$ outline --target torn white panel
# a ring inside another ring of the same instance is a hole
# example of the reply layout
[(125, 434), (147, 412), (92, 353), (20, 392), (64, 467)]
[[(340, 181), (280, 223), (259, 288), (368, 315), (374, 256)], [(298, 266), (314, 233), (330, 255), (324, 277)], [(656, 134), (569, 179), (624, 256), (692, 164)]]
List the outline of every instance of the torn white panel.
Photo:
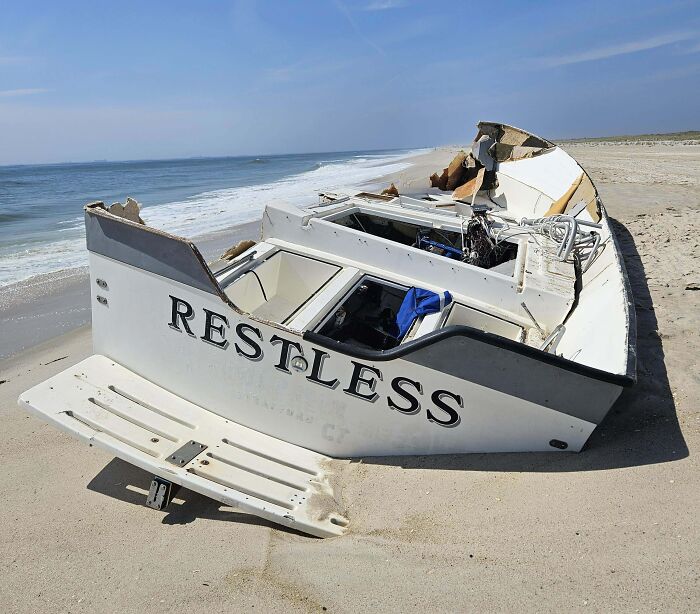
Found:
[(569, 189), (572, 184), (581, 174), (582, 170), (576, 161), (558, 147), (537, 157), (499, 163), (498, 174), (514, 179), (541, 192), (553, 200), (557, 200)]

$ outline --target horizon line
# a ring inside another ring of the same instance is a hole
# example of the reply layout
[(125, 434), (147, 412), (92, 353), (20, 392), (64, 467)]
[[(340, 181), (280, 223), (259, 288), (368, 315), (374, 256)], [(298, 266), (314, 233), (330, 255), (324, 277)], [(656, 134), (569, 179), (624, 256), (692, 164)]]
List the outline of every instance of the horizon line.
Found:
[[(429, 145), (414, 147), (398, 147), (359, 149), (352, 149), (317, 151), (273, 153), (211, 155), (197, 155), (177, 157), (149, 158), (76, 160), (45, 162), (25, 162), (0, 164), (0, 169), (4, 168), (34, 166), (51, 166), (93, 164), (110, 164), (199, 160), (210, 160), (221, 159), (275, 157), (309, 155), (333, 154), (392, 151), (407, 151), (425, 149), (435, 149), (443, 147), (460, 146), (456, 143), (445, 143), (436, 145)], [(689, 129), (669, 132), (645, 132), (634, 134), (620, 134), (592, 136), (545, 137), (553, 142), (561, 142), (580, 141), (590, 139), (602, 140), (607, 139), (629, 139), (637, 137), (657, 137), (678, 135), (688, 133), (700, 133), (700, 130)]]
[(31, 166), (51, 166), (93, 164), (113, 164), (141, 162), (161, 162), (195, 160), (204, 160), (246, 158), (268, 158), (288, 156), (315, 155), (371, 152), (409, 151), (424, 149), (433, 149), (437, 147), (443, 147), (448, 145), (437, 145), (433, 146), (409, 147), (334, 150), (322, 151), (295, 152), (273, 153), (241, 154), (206, 155), (197, 155), (177, 157), (149, 158), (117, 159), (67, 160), (69, 161), (38, 162), (0, 163), (0, 168)]

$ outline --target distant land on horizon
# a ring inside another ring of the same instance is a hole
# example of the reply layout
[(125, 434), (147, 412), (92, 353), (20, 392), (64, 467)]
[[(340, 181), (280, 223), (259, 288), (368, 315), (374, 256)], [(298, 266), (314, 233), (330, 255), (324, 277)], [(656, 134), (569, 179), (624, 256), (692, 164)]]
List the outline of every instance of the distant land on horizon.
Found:
[[(453, 143), (446, 143), (441, 145), (411, 148), (393, 148), (358, 150), (345, 150), (322, 152), (310, 152), (274, 154), (246, 154), (211, 156), (201, 155), (176, 158), (152, 158), (116, 160), (105, 159), (38, 163), (0, 164), (0, 168), (30, 166), (47, 166), (105, 164), (177, 161), (192, 160), (212, 160), (232, 158), (270, 158), (299, 155), (311, 155), (353, 153), (391, 152), (408, 151), (414, 149), (428, 149), (442, 147), (465, 147), (465, 144)], [(634, 135), (617, 135), (590, 137), (562, 138), (549, 138), (556, 143), (620, 142), (665, 141), (700, 141), (700, 129), (680, 132), (640, 134)]]
[(160, 163), (164, 162), (203, 161), (250, 158), (262, 161), (266, 159), (280, 158), (294, 156), (310, 156), (353, 154), (370, 154), (404, 152), (433, 148), (431, 146), (424, 147), (396, 148), (338, 150), (334, 151), (315, 151), (272, 153), (205, 155), (196, 155), (176, 157), (149, 158), (111, 159), (95, 159), (42, 162), (36, 163), (26, 162), (7, 164), (0, 164), (0, 168), (58, 166), (85, 165), (146, 163), (155, 162)]
[(580, 142), (626, 142), (649, 141), (677, 141), (700, 140), (700, 131), (689, 131), (665, 133), (657, 133), (630, 135), (598, 136), (600, 137), (582, 137), (576, 138), (558, 139), (557, 142), (565, 143)]

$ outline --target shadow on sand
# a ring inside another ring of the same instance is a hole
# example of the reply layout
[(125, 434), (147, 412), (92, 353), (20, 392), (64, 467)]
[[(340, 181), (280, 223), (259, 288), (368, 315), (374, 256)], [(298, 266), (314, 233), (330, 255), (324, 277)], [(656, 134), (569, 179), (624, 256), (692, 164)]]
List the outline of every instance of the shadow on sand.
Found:
[(637, 466), (679, 460), (689, 454), (677, 420), (675, 405), (668, 380), (657, 320), (643, 265), (632, 236), (618, 220), (610, 219), (626, 267), (634, 299), (637, 321), (637, 385), (624, 390), (601, 425), (594, 431), (582, 452), (576, 454), (546, 453), (470, 454), (427, 456), (391, 457), (375, 457), (362, 459), (365, 464), (379, 464), (412, 468), (476, 471), (557, 472), (587, 471)]
[[(298, 532), (249, 514), (239, 512), (219, 502), (182, 487), (176, 494), (170, 505), (163, 511), (149, 510), (155, 513), (164, 515), (161, 523), (171, 525), (187, 524), (199, 519), (206, 519), (272, 527), (298, 535)], [(146, 497), (153, 476), (145, 471), (120, 459), (114, 458), (89, 482), (87, 489), (134, 505), (145, 506)]]
[[(688, 451), (677, 420), (674, 402), (667, 376), (662, 345), (658, 332), (657, 321), (642, 262), (631, 235), (623, 225), (611, 219), (626, 266), (634, 297), (637, 320), (638, 383), (634, 387), (625, 389), (602, 424), (595, 430), (583, 451), (579, 454), (553, 453), (471, 454), (363, 458), (362, 463), (426, 469), (473, 471), (562, 472), (588, 471), (645, 465), (679, 460), (687, 456)], [(163, 524), (185, 524), (201, 518), (284, 528), (251, 515), (234, 511), (220, 503), (182, 488), (163, 516)], [(151, 475), (119, 459), (113, 459), (88, 485), (88, 489), (134, 504), (143, 505), (151, 480)]]

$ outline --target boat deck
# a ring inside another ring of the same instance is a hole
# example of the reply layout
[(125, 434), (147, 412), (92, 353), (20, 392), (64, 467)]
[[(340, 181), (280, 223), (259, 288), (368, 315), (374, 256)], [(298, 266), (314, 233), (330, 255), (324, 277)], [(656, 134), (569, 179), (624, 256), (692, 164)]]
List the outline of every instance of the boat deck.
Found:
[(20, 398), (21, 406), (58, 427), (139, 467), (169, 481), (236, 508), (297, 530), (321, 537), (343, 534), (347, 522), (340, 512), (331, 483), (332, 463), (340, 462), (242, 426), (204, 409), (159, 387), (104, 356), (94, 355), (25, 392)]
[[(364, 231), (359, 215), (394, 221), (408, 233), (419, 227), (433, 229), (439, 234), (461, 232), (462, 219), (453, 201), (449, 208), (445, 199), (423, 200), (406, 197), (376, 200), (366, 195), (341, 198), (300, 209), (286, 206), (268, 207), (263, 224), (263, 240), (238, 256), (232, 263), (224, 260), (212, 263), (212, 271), (226, 295), (236, 307), (262, 321), (273, 322), (295, 332), (316, 331), (353, 288), (364, 279), (379, 280), (405, 288), (417, 287), (451, 294), (454, 302), (440, 314), (419, 318), (401, 342), (406, 343), (445, 326), (466, 325), (534, 347), (540, 347), (549, 334), (563, 322), (575, 300), (575, 270), (572, 262), (562, 262), (555, 257), (556, 245), (546, 237), (523, 234), (516, 224), (501, 221), (502, 235), (514, 248), (515, 257), (488, 270)], [(357, 220), (360, 230), (338, 223), (348, 218)]]

